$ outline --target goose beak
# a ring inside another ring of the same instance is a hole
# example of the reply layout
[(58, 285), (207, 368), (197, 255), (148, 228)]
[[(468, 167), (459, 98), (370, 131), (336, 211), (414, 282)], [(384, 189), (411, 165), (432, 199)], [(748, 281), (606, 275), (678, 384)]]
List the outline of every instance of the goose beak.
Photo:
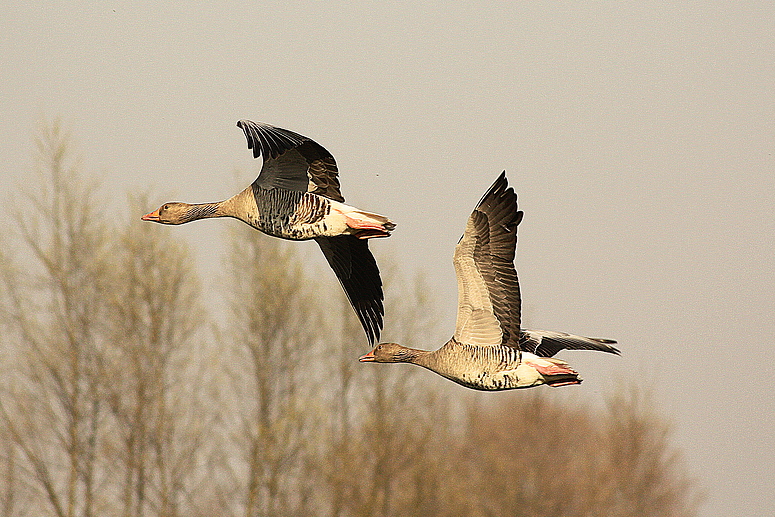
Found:
[(141, 217), (143, 221), (148, 221), (159, 222), (160, 218), (159, 214), (159, 210), (158, 209), (156, 210)]
[(359, 360), (361, 362), (374, 362), (376, 359), (374, 355), (372, 349), (372, 351), (360, 357)]

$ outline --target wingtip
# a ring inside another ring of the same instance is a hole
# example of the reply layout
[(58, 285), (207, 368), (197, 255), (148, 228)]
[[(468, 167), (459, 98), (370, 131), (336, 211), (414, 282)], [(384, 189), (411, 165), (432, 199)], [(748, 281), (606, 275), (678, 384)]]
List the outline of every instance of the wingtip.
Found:
[(611, 345), (618, 344), (616, 340), (609, 339), (603, 338), (589, 338), (599, 343), (607, 349), (601, 351), (604, 351), (618, 355), (621, 355), (621, 351), (617, 348)]
[(477, 204), (477, 207), (481, 206), (485, 201), (487, 199), (492, 196), (499, 195), (503, 192), (507, 191), (510, 187), (508, 185), (508, 181), (506, 177), (506, 172), (504, 169), (499, 175), (490, 187), (485, 193)]

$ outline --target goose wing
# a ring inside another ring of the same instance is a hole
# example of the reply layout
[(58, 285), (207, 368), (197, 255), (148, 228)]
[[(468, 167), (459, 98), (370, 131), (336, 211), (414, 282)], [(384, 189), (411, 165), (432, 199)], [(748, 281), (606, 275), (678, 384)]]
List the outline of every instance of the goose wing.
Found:
[(340, 282), (364, 329), (371, 346), (379, 339), (383, 323), (384, 313), (382, 283), (378, 267), (374, 258), (368, 247), (368, 240), (348, 235), (331, 237), (319, 237), (315, 239)]
[(542, 357), (551, 357), (561, 350), (565, 349), (574, 350), (595, 350), (620, 355), (620, 351), (613, 346), (617, 341), (603, 338), (592, 338), (580, 336), (554, 331), (530, 330), (523, 330), (520, 341), (520, 347), (523, 351), (527, 351)]
[(253, 183), (264, 189), (279, 188), (317, 194), (341, 202), (345, 202), (340, 190), (337, 167), (333, 156), (323, 147), (305, 136), (264, 123), (247, 120), (241, 120), (236, 123), (244, 132), (247, 140), (248, 148), (253, 150), (254, 158), (263, 157), (263, 164), (260, 174)]
[(508, 185), (504, 171), (486, 193), (468, 219), (465, 232), (456, 246), (453, 259), (458, 283), (458, 306), (455, 339), (461, 343), (483, 346), (507, 345), (518, 348), (520, 332), (520, 292), (517, 274), (513, 263), (515, 254), (518, 227), (524, 212), (517, 210), (517, 195)]

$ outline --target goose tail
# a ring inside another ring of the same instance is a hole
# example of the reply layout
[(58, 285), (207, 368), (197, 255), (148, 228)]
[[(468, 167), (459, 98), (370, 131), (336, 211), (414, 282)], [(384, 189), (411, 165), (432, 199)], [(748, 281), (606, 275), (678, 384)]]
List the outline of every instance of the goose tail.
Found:
[(379, 214), (368, 212), (350, 207), (344, 207), (340, 210), (345, 219), (347, 226), (351, 231), (351, 234), (361, 239), (365, 239), (379, 237), (389, 237), (396, 225), (388, 218)]
[(575, 384), (580, 384), (582, 380), (577, 372), (571, 368), (566, 362), (555, 358), (536, 357), (522, 359), (524, 362), (535, 370), (543, 380), (544, 384), (553, 387)]

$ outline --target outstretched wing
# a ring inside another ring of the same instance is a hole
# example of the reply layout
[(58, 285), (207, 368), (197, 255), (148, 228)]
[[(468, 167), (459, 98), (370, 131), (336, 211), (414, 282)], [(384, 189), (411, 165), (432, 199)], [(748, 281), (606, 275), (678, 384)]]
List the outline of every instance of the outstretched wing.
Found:
[(379, 339), (383, 323), (383, 317), (384, 313), (382, 283), (378, 267), (374, 258), (368, 247), (368, 240), (348, 235), (331, 237), (319, 237), (315, 239), (340, 282), (364, 329), (371, 346)]
[(465, 231), (455, 249), (454, 262), (458, 283), (458, 308), (455, 339), (462, 343), (483, 346), (507, 345), (518, 348), (520, 331), (520, 307), (521, 301), (518, 279), (514, 264), (518, 225), (524, 213), (517, 209), (517, 197), (513, 189), (508, 185), (504, 171), (486, 193), (468, 219)]
[(272, 126), (268, 124), (246, 120), (241, 120), (236, 123), (244, 132), (247, 140), (248, 148), (253, 150), (254, 158), (263, 157), (263, 164), (260, 174), (253, 183), (264, 189), (279, 188), (317, 194), (340, 202), (344, 201), (340, 188), (336, 163), (333, 157), (325, 148), (308, 138), (291, 131)]
[(524, 351), (530, 352), (542, 357), (551, 357), (561, 350), (565, 349), (574, 350), (595, 350), (620, 355), (620, 351), (615, 347), (611, 345), (618, 343), (614, 340), (599, 338), (591, 338), (554, 331), (528, 330), (523, 330), (520, 342), (520, 348)]

